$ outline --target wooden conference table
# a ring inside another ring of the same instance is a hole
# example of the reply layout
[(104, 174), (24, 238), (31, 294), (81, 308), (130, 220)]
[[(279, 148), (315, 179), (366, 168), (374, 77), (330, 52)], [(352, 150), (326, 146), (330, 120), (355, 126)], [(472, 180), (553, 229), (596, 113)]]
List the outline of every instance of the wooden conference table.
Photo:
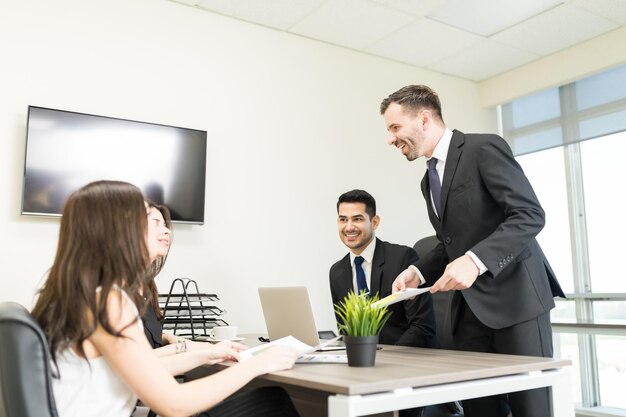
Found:
[[(406, 347), (382, 345), (382, 350), (377, 351), (376, 366), (367, 368), (349, 367), (345, 364), (318, 363), (314, 364), (296, 364), (293, 369), (260, 376), (250, 383), (249, 387), (269, 385), (280, 385), (287, 390), (303, 417), (315, 416), (344, 417), (362, 416), (402, 409), (549, 386), (552, 398), (554, 417), (574, 417), (574, 408), (569, 371), (570, 361), (558, 359)], [(186, 375), (191, 379), (218, 371), (229, 364), (221, 364), (216, 366), (203, 366)]]

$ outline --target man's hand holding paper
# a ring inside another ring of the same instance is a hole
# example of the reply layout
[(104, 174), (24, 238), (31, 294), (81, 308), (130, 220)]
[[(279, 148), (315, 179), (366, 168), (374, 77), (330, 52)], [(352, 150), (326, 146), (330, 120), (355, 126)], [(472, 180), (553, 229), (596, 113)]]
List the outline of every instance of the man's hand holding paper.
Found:
[(407, 299), (411, 299), (420, 294), (422, 294), (430, 291), (430, 287), (424, 288), (407, 288), (401, 291), (396, 292), (371, 305), (381, 307), (393, 304)]
[(394, 293), (405, 290), (407, 288), (415, 288), (419, 286), (421, 282), (419, 275), (416, 268), (411, 266), (403, 271), (397, 276), (392, 285), (392, 293)]

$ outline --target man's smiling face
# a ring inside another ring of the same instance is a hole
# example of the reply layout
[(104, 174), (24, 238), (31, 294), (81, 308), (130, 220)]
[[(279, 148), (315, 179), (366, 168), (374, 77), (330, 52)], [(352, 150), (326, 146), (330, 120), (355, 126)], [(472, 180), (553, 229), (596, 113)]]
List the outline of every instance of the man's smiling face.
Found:
[(366, 205), (363, 203), (351, 203), (345, 202), (339, 204), (338, 211), (338, 218), (337, 222), (340, 240), (357, 255), (361, 253), (374, 238), (374, 232), (378, 226), (379, 222), (379, 218), (376, 214), (371, 220), (366, 211)]

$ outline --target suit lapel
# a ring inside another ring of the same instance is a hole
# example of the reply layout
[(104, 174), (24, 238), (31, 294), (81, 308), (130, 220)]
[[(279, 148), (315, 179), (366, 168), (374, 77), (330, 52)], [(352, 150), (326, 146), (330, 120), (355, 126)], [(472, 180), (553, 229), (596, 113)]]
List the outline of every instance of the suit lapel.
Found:
[(465, 141), (464, 134), (455, 129), (453, 133), (448, 151), (442, 185), (441, 196), (442, 199), (441, 204), (442, 211), (441, 220), (443, 223), (443, 214), (445, 211), (446, 206), (451, 183), (456, 171), (462, 152), (462, 147)]
[(353, 285), (352, 267), (350, 261), (350, 255), (348, 254), (342, 259), (341, 264), (342, 267), (340, 271), (339, 279), (337, 282), (338, 286), (339, 294), (345, 294), (341, 298), (345, 297), (349, 292), (350, 290), (354, 290)]
[(373, 295), (380, 292), (381, 287), (382, 267), (385, 262), (385, 256), (383, 242), (376, 237), (376, 245), (372, 261), (371, 269), (370, 286), (370, 294)]

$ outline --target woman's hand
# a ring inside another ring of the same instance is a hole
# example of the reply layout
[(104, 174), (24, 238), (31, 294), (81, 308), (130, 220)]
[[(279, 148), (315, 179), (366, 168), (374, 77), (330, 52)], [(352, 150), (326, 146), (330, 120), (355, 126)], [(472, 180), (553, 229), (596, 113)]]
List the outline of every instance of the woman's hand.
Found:
[(228, 360), (232, 360), (236, 361), (239, 360), (239, 352), (243, 350), (247, 349), (247, 346), (240, 343), (229, 341), (225, 341), (215, 344), (210, 344), (204, 343), (204, 349), (206, 349), (208, 356), (207, 364), (213, 364)]
[(257, 355), (244, 362), (245, 364), (249, 363), (257, 369), (259, 375), (277, 371), (291, 369), (293, 366), (298, 356), (295, 350), (284, 346), (274, 346), (264, 350)]
[(163, 333), (162, 338), (165, 345), (175, 344), (179, 341), (184, 341), (186, 346), (186, 351), (199, 350), (206, 350), (212, 345), (208, 342), (200, 342), (185, 338), (181, 337), (168, 333)]

